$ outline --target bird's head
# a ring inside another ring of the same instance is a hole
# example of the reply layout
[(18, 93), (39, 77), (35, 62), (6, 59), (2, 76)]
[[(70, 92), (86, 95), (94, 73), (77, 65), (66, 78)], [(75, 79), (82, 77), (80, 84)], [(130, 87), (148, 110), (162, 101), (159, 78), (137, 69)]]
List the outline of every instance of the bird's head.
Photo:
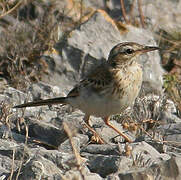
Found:
[(108, 63), (112, 65), (113, 66), (129, 64), (135, 60), (136, 58), (137, 57), (142, 54), (151, 51), (157, 50), (160, 48), (156, 47), (148, 46), (141, 45), (137, 43), (131, 42), (127, 42), (123, 43), (120, 43), (113, 47), (111, 51), (110, 52), (108, 59)]

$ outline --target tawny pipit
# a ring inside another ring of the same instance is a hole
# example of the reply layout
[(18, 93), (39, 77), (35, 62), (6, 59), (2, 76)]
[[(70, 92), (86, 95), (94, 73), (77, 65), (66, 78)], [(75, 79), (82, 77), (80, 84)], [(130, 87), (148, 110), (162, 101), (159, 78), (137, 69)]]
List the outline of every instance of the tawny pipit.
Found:
[[(90, 115), (104, 118), (104, 122), (110, 127), (114, 130), (120, 135), (125, 138), (126, 141), (131, 142), (131, 140), (123, 133), (110, 124), (109, 120), (111, 115), (118, 114), (125, 110), (128, 106), (132, 106), (135, 100), (139, 93), (142, 82), (142, 69), (140, 65), (135, 61), (141, 54), (151, 51), (158, 50), (158, 47), (151, 47), (142, 45), (132, 42), (126, 42), (118, 44), (111, 50), (107, 61), (100, 65), (91, 72), (73, 88), (66, 97), (59, 97), (51, 99), (35, 101), (15, 106), (15, 108), (21, 108), (26, 107), (47, 105), (54, 104), (69, 104), (75, 108), (79, 109), (85, 113), (84, 121), (86, 122), (88, 128), (95, 134), (96, 134), (94, 130), (90, 127), (89, 121)], [(98, 136), (100, 138), (100, 142), (103, 143), (103, 140)]]

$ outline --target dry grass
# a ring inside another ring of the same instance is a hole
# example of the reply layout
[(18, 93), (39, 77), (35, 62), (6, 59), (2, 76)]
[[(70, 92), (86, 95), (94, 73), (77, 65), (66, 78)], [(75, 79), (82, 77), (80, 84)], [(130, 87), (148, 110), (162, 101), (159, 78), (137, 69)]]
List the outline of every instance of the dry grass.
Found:
[[(0, 111), (1, 109), (0, 118), (0, 122), (7, 127), (8, 127), (8, 132), (10, 132), (10, 134), (8, 134), (8, 137), (5, 136), (4, 138), (9, 138), (9, 135), (12, 141), (14, 140), (13, 137), (12, 132), (11, 134), (11, 130), (13, 127), (13, 123), (11, 118), (13, 115), (12, 110), (11, 112), (10, 106), (9, 106), (3, 102), (0, 105)], [(17, 180), (21, 171), (22, 166), (24, 162), (25, 153), (25, 149), (27, 145), (28, 139), (28, 127), (23, 117), (22, 117), (17, 120), (19, 122), (20, 120), (22, 124), (23, 122), (25, 129), (25, 139), (23, 153), (22, 157), (20, 161), (20, 164), (17, 175), (16, 174), (16, 178)], [(15, 158), (16, 150), (14, 147), (12, 157), (12, 165), (10, 175), (8, 178), (9, 180), (13, 179), (14, 170), (15, 166)], [(6, 133), (5, 131), (4, 133)]]
[(22, 159), (21, 157), (20, 163), (16, 176), (16, 180), (18, 180), (19, 176), (21, 172), (22, 167), (24, 162), (25, 154), (25, 148), (27, 147), (28, 137), (29, 136), (28, 133), (29, 135), (28, 131), (29, 133), (28, 127), (25, 121), (23, 121), (25, 128), (25, 133), (26, 131), (25, 138), (24, 147), (23, 152)]
[[(51, 1), (51, 3), (46, 3), (43, 1), (26, 0), (18, 1), (14, 1), (9, 5), (7, 1), (3, 0), (0, 4), (2, 11), (0, 11), (1, 15), (1, 19), (7, 15), (11, 15), (14, 19), (13, 22), (8, 22), (4, 28), (1, 33), (0, 39), (1, 43), (0, 52), (0, 75), (7, 80), (10, 85), (16, 88), (21, 90), (25, 90), (28, 84), (32, 82), (36, 82), (40, 80), (45, 73), (48, 74), (48, 65), (46, 61), (42, 56), (48, 52), (51, 54), (54, 47), (59, 38), (62, 38), (78, 25), (88, 19), (92, 12), (92, 9), (84, 7), (83, 1), (72, 1), (68, 2), (64, 9), (60, 6), (62, 5), (60, 1), (56, 0)], [(58, 38), (58, 27), (62, 35)], [(62, 8), (60, 11), (59, 8)]]
[[(54, 17), (53, 12), (53, 5), (51, 6), (44, 6), (43, 10), (36, 20), (32, 21), (27, 16), (27, 19), (21, 19), (18, 14), (19, 11), (17, 9), (14, 16), (19, 19), (14, 20), (14, 23), (8, 26), (2, 30), (0, 38), (1, 43), (0, 52), (0, 75), (8, 80), (9, 84), (14, 87), (23, 90), (26, 86), (27, 82), (29, 82), (41, 80), (41, 76), (45, 73), (47, 73), (47, 65), (45, 61), (41, 58), (44, 52), (49, 50), (53, 47), (55, 40), (53, 33), (56, 28), (57, 24), (58, 23)], [(28, 6), (23, 4), (22, 6)]]
[[(70, 131), (69, 125), (65, 122), (63, 124), (65, 132), (66, 132), (69, 138), (70, 143), (72, 147), (73, 152), (75, 156), (76, 162), (76, 167), (80, 174), (82, 180), (85, 180), (85, 178), (83, 173), (82, 168), (83, 161), (78, 151), (77, 152), (77, 148), (76, 148), (73, 140), (73, 136), (75, 135), (74, 131), (73, 133), (71, 129)], [(65, 177), (64, 177), (65, 179), (67, 178)]]
[(173, 100), (176, 106), (177, 106), (178, 112), (179, 117), (181, 117), (181, 92), (181, 50), (180, 52), (181, 46), (181, 31), (179, 31), (174, 29), (169, 32), (162, 30), (161, 29), (158, 33), (160, 37), (158, 38), (159, 40), (159, 44), (162, 50), (164, 51), (161, 51), (161, 57), (163, 66), (167, 73), (164, 77), (164, 84), (165, 92), (168, 96), (169, 98)]
[(180, 52), (181, 46), (181, 31), (173, 29), (168, 32), (164, 30), (160, 30), (157, 34), (157, 39), (159, 39), (159, 45), (163, 51), (161, 51), (161, 55), (163, 67), (170, 73), (173, 74), (177, 74), (177, 73), (181, 74), (181, 71), (177, 71), (180, 69), (181, 63), (181, 50)]
[[(10, 106), (4, 102), (1, 102), (0, 107), (0, 112), (1, 110), (0, 115), (0, 122), (8, 128), (8, 135), (9, 137), (9, 132), (12, 132), (11, 131), (11, 124), (12, 126), (11, 118), (13, 114), (11, 111)], [(6, 138), (7, 138), (6, 135), (7, 132), (4, 132), (3, 137)], [(12, 134), (10, 133), (11, 139), (13, 139), (12, 136)]]
[(8, 1), (2, 0), (0, 3), (0, 7), (1, 11), (0, 15), (0, 19), (5, 16), (12, 13), (14, 11), (22, 4), (24, 0), (20, 0), (19, 2), (17, 1), (18, 2), (14, 1), (15, 2), (11, 1), (10, 2)]
[(144, 28), (145, 28), (145, 20), (144, 15), (142, 9), (142, 2), (141, 0), (137, 0), (137, 4), (139, 13), (139, 17), (140, 21), (137, 21), (137, 20), (133, 15), (132, 13), (134, 8), (135, 8), (135, 0), (133, 0), (129, 13), (126, 13), (124, 2), (124, 0), (120, 0), (121, 10), (123, 17), (124, 20), (126, 24), (130, 24)]

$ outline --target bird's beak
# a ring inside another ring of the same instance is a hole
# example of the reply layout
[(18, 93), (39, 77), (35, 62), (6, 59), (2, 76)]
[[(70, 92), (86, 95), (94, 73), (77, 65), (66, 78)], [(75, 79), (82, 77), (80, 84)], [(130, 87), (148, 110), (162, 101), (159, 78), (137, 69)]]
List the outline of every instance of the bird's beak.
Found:
[(138, 51), (142, 54), (143, 53), (144, 53), (156, 50), (160, 50), (160, 48), (158, 47), (145, 46), (145, 47)]

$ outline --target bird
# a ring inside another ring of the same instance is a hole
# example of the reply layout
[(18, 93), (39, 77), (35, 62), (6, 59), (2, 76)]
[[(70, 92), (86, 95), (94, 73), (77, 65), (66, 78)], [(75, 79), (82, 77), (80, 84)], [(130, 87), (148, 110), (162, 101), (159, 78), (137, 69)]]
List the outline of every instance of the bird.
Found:
[(108, 56), (108, 59), (98, 66), (90, 70), (90, 72), (81, 80), (74, 87), (68, 94), (66, 97), (59, 97), (48, 99), (43, 100), (39, 100), (18, 105), (14, 106), (14, 108), (19, 108), (39, 106), (47, 105), (60, 104), (64, 105), (68, 104), (75, 108), (80, 110), (85, 113), (84, 117), (84, 121), (87, 128), (92, 131), (92, 132), (101, 144), (105, 142), (96, 132), (90, 125), (90, 116), (101, 117), (104, 121), (106, 125), (114, 130), (128, 142), (131, 143), (132, 141), (129, 137), (115, 127), (110, 123), (110, 117), (113, 115), (120, 114), (127, 108), (133, 106), (134, 102), (138, 95), (140, 91), (143, 79), (143, 72), (142, 67), (137, 61), (141, 54), (156, 50), (159, 50), (159, 47), (142, 45), (134, 42), (121, 42), (114, 46), (111, 50)]

